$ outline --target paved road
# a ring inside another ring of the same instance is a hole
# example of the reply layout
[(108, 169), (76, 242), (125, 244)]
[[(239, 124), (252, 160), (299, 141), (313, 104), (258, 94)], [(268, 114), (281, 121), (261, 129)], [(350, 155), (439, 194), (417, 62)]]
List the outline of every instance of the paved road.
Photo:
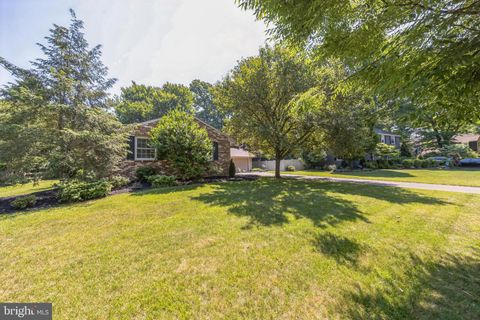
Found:
[[(480, 194), (480, 187), (472, 187), (462, 186), (446, 185), (432, 184), (409, 182), (398, 182), (394, 181), (374, 180), (361, 179), (345, 178), (335, 178), (316, 176), (311, 176), (290, 174), (286, 174), (282, 173), (282, 177), (311, 180), (318, 180), (338, 182), (357, 183), (372, 185), (395, 187), (414, 189), (418, 189), (433, 190), (466, 193)], [(249, 172), (248, 175), (255, 175), (267, 177), (272, 177), (275, 175), (273, 173), (265, 172)], [(242, 175), (241, 173), (238, 175)]]

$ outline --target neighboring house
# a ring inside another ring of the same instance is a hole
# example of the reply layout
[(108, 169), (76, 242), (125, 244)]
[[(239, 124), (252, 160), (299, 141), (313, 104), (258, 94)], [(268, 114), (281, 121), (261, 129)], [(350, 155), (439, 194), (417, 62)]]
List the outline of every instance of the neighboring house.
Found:
[(252, 167), (252, 159), (256, 156), (245, 150), (238, 148), (230, 148), (230, 155), (235, 165), (236, 171), (239, 172), (247, 172), (251, 171)]
[[(156, 160), (156, 150), (148, 144), (150, 139), (149, 133), (157, 125), (160, 118), (136, 124), (133, 134), (129, 140), (129, 149), (125, 163), (124, 161), (123, 171), (128, 175), (133, 175), (136, 169), (143, 166), (148, 165), (155, 167), (161, 171), (168, 173), (168, 164), (162, 160)], [(205, 128), (209, 137), (212, 141), (212, 162), (218, 167), (222, 174), (228, 174), (228, 170), (230, 159), (230, 139), (226, 134), (197, 118), (195, 118), (200, 127)]]
[(388, 145), (393, 145), (398, 149), (400, 149), (401, 145), (401, 140), (399, 135), (389, 132), (379, 129), (374, 129), (375, 133), (380, 136), (380, 142), (384, 143)]
[(480, 134), (461, 134), (454, 137), (453, 140), (455, 143), (468, 145), (470, 148), (478, 153), (480, 153)]

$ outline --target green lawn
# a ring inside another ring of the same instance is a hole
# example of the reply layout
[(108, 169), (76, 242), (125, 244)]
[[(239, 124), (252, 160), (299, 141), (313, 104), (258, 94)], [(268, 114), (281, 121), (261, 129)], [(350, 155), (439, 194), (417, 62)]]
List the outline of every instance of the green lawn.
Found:
[[(414, 182), (436, 184), (444, 184), (466, 186), (480, 186), (480, 169), (415, 169), (405, 170), (383, 169), (385, 170), (359, 171), (332, 173), (327, 171), (308, 170), (292, 172), (291, 174), (314, 176), (363, 179), (394, 181), (407, 182)], [(290, 172), (284, 172), (285, 175)]]
[(288, 179), (277, 181), (268, 178), (251, 182), (235, 182), (181, 187), (112, 196), (105, 199), (0, 217), (0, 301), (53, 301), (54, 319), (324, 319), (459, 319), (478, 319), (480, 310), (480, 195), (411, 190), (384, 187)]
[(0, 198), (5, 197), (10, 197), (30, 194), (36, 192), (48, 190), (52, 188), (55, 183), (58, 183), (58, 180), (43, 180), (39, 182), (39, 184), (34, 186), (32, 183), (22, 184), (10, 186), (0, 186)]

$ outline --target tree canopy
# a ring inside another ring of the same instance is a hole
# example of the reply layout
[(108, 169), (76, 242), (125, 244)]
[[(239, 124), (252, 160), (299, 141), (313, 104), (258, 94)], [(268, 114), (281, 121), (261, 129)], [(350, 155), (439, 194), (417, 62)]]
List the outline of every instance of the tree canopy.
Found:
[(480, 30), (478, 21), (480, 12), (480, 2), (475, 0), (433, 0), (429, 1), (373, 0), (346, 2), (331, 0), (305, 0), (287, 1), (265, 0), (236, 0), (240, 7), (254, 10), (257, 17), (271, 24), (270, 34), (275, 37), (287, 39), (297, 44), (305, 45), (320, 56), (340, 58), (358, 75), (368, 80), (375, 93), (383, 96), (387, 99), (407, 98), (420, 107), (410, 111), (415, 112), (423, 108), (442, 109), (454, 113), (450, 120), (461, 122), (466, 121), (473, 123), (480, 118)]
[(32, 69), (22, 69), (0, 58), (0, 64), (14, 75), (17, 80), (0, 91), (4, 99), (0, 124), (0, 162), (4, 162), (10, 178), (14, 180), (25, 179), (35, 179), (45, 176), (65, 178), (81, 175), (105, 176), (114, 171), (126, 152), (126, 129), (107, 110), (108, 90), (116, 80), (108, 78), (107, 69), (101, 62), (101, 46), (96, 46), (90, 49), (83, 33), (83, 22), (77, 18), (71, 9), (71, 22), (69, 27), (54, 25), (46, 39), (47, 45), (39, 45), (45, 57), (34, 60)]
[(281, 159), (296, 151), (311, 138), (315, 130), (314, 117), (316, 101), (307, 97), (300, 99), (300, 95), (308, 91), (314, 85), (314, 75), (307, 59), (304, 54), (281, 46), (271, 47), (261, 48), (258, 56), (244, 59), (230, 72), (216, 90), (216, 103), (231, 115), (227, 123), (227, 129), (237, 140), (274, 157), (276, 161), (276, 176), (279, 177), (279, 163)]
[(188, 87), (178, 84), (167, 83), (160, 87), (147, 86), (133, 82), (131, 86), (121, 89), (121, 94), (114, 103), (114, 108), (117, 116), (122, 123), (137, 123), (161, 117), (174, 109), (182, 110), (190, 113), (193, 112), (192, 103), (193, 105), (193, 95)]
[(213, 90), (214, 86), (207, 82), (196, 79), (191, 82), (189, 86), (190, 91), (194, 94), (194, 102), (193, 106), (195, 111), (195, 115), (200, 119), (216, 128), (222, 130), (226, 116), (214, 103)]

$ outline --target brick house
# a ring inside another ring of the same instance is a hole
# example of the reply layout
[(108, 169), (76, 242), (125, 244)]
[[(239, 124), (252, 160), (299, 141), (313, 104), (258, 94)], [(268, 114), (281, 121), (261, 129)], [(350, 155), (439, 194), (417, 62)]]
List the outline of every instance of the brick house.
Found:
[[(149, 145), (150, 138), (149, 133), (157, 125), (160, 118), (136, 124), (133, 134), (129, 139), (129, 148), (127, 158), (124, 162), (122, 170), (127, 176), (133, 176), (137, 168), (147, 165), (157, 168), (160, 172), (169, 173), (168, 165), (166, 161), (156, 159), (156, 150)], [(228, 135), (197, 118), (195, 118), (200, 127), (205, 128), (212, 143), (212, 161), (219, 170), (224, 175), (228, 174), (229, 163), (231, 158), (230, 153), (231, 140)]]

